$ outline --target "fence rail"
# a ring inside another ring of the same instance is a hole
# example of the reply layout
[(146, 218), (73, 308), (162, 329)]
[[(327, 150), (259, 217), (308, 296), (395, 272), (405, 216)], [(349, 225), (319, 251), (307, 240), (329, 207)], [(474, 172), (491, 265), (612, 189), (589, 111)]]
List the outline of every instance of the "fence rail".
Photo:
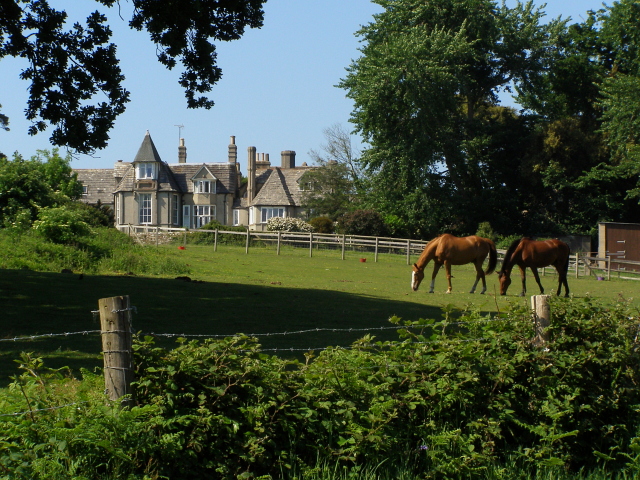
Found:
[[(411, 257), (421, 253), (428, 242), (420, 240), (338, 234), (251, 231), (213, 230), (175, 228), (134, 225), (126, 225), (117, 227), (143, 245), (156, 245), (165, 244), (176, 238), (181, 239), (183, 246), (188, 245), (190, 235), (206, 233), (214, 234), (214, 251), (217, 251), (220, 235), (244, 237), (245, 253), (249, 253), (252, 239), (275, 246), (275, 253), (279, 255), (284, 244), (307, 249), (312, 257), (315, 249), (331, 249), (341, 252), (341, 259), (345, 259), (347, 250), (361, 254), (373, 254), (376, 263), (380, 253), (387, 252), (406, 256), (407, 266), (412, 263)], [(617, 273), (618, 278), (625, 279), (640, 280), (640, 271), (636, 277), (622, 274), (634, 275), (634, 271), (619, 267), (619, 265), (639, 266), (640, 262), (616, 259), (615, 256), (598, 257), (589, 252), (570, 254), (569, 272), (576, 277), (593, 275), (610, 280), (612, 272)], [(539, 269), (542, 275), (556, 275), (555, 269), (549, 266)], [(502, 259), (507, 250), (498, 249), (498, 258)], [(617, 264), (619, 268), (612, 268), (612, 263)]]

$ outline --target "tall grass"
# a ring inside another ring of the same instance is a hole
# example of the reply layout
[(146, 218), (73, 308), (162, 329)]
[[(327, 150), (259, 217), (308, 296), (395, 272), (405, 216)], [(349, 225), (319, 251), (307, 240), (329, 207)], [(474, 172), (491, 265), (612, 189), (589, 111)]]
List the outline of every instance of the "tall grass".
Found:
[(31, 231), (24, 232), (8, 229), (0, 230), (0, 269), (25, 269), (42, 272), (59, 272), (66, 269), (76, 272), (95, 274), (106, 273), (148, 275), (177, 275), (189, 273), (189, 268), (185, 262), (169, 254), (167, 250), (146, 248), (136, 244), (126, 235), (113, 228), (98, 228), (89, 236), (79, 238), (74, 244), (66, 245), (47, 242)]

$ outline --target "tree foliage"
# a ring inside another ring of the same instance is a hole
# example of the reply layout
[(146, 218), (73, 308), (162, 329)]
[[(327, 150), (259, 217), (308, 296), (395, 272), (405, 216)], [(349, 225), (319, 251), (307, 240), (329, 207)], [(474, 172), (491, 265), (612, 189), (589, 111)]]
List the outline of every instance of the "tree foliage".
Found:
[[(637, 221), (640, 210), (637, 200), (640, 169), (638, 161), (640, 50), (640, 7), (634, 0), (622, 0), (600, 10), (588, 12), (585, 22), (571, 24), (558, 18), (543, 25), (543, 10), (534, 8), (531, 1), (511, 8), (491, 0), (444, 1), (378, 0), (384, 10), (356, 34), (363, 40), (362, 56), (351, 63), (340, 85), (355, 102), (351, 120), (369, 144), (359, 163), (367, 177), (367, 205), (381, 212), (390, 228), (398, 234), (428, 238), (444, 231), (471, 235), (481, 222), (489, 222), (501, 234), (560, 234), (593, 232), (598, 221)], [(521, 111), (499, 105), (500, 96), (512, 91)]]
[(62, 206), (72, 200), (79, 198), (82, 193), (82, 186), (77, 180), (77, 174), (73, 172), (70, 165), (71, 155), (61, 158), (56, 148), (51, 151), (38, 151), (37, 155), (27, 160), (16, 153), (11, 161), (5, 157), (0, 157), (0, 226), (16, 226), (29, 227), (37, 217), (41, 208)]
[[(67, 146), (83, 154), (106, 147), (115, 118), (124, 111), (130, 93), (121, 85), (124, 78), (116, 53), (116, 45), (110, 42), (111, 32), (105, 15), (97, 11), (88, 16), (84, 25), (76, 21), (69, 29), (67, 11), (54, 9), (47, 0), (13, 0), (3, 2), (0, 7), (0, 57), (9, 56), (26, 58), (30, 64), (19, 76), (30, 83), (26, 119), (33, 121), (28, 133), (36, 134), (51, 125), (55, 126), (50, 139), (53, 145)], [(152, 0), (133, 0), (133, 14), (128, 26), (137, 30), (146, 30), (157, 47), (158, 60), (170, 70), (180, 62), (184, 70), (179, 81), (185, 92), (188, 108), (204, 107), (209, 109), (214, 104), (205, 95), (221, 77), (221, 69), (217, 67), (215, 41), (228, 41), (240, 38), (246, 27), (257, 28), (262, 26), (264, 0), (231, 0), (226, 2), (177, 0), (169, 4)], [(106, 7), (120, 6), (118, 0), (95, 0)]]

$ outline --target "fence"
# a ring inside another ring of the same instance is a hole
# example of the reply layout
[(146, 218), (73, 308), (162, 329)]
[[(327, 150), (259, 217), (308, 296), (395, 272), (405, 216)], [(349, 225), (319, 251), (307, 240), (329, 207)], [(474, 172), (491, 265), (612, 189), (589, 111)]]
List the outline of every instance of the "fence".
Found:
[[(99, 299), (99, 308), (93, 314), (99, 314), (101, 330), (38, 335), (37, 336), (9, 338), (0, 340), (13, 342), (47, 337), (97, 333), (101, 335), (104, 366), (105, 393), (110, 400), (118, 400), (124, 397), (121, 406), (129, 406), (133, 404), (131, 384), (134, 378), (132, 312), (136, 312), (136, 307), (130, 305), (129, 295)], [(535, 326), (534, 344), (541, 346), (549, 341), (545, 329), (550, 325), (549, 295), (531, 296), (532, 316)], [(285, 332), (252, 334), (248, 336), (290, 335), (316, 333), (320, 331), (349, 332), (357, 331), (368, 332), (390, 329), (413, 328), (407, 325), (353, 329), (320, 328)], [(229, 335), (190, 335), (170, 333), (160, 334), (153, 333), (153, 336), (219, 338), (231, 336)], [(51, 410), (77, 404), (70, 404), (41, 409), (37, 411)], [(321, 350), (327, 347), (297, 349), (302, 351)], [(293, 352), (295, 349), (271, 349), (283, 352)], [(31, 411), (4, 415), (9, 416), (35, 412)], [(463, 325), (467, 322), (453, 322), (449, 325)], [(425, 328), (425, 325), (415, 325), (414, 328)], [(487, 319), (484, 321), (501, 321), (501, 319)]]

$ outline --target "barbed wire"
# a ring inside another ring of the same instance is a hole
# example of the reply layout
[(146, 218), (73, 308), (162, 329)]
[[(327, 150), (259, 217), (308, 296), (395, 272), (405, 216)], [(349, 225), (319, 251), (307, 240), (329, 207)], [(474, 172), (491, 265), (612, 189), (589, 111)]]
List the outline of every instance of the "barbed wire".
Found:
[(86, 331), (55, 333), (42, 334), (29, 336), (23, 336), (11, 338), (4, 338), (0, 339), (0, 342), (10, 342), (27, 341), (44, 338), (59, 337), (63, 336), (82, 335), (87, 335), (95, 333), (101, 333), (101, 330), (86, 330)]
[(7, 414), (0, 414), (0, 417), (15, 417), (33, 413), (56, 410), (72, 406), (89, 403), (87, 401), (83, 401), (81, 402), (77, 402), (63, 405), (59, 406), (51, 407), (36, 409), (31, 410), (22, 412), (18, 412)]

